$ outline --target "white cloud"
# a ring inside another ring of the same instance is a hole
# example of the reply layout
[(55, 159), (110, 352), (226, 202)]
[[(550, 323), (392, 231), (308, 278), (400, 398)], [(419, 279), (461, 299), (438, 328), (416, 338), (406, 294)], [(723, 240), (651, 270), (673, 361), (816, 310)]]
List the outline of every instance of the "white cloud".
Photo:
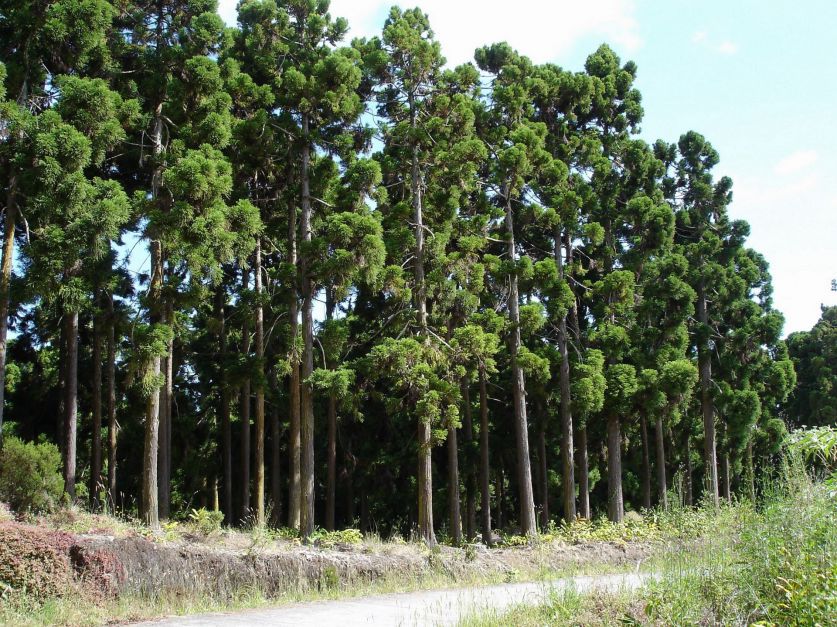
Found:
[[(497, 0), (421, 0), (418, 4), (430, 16), (430, 21), (449, 64), (455, 65), (472, 59), (474, 50), (480, 46), (500, 41), (506, 41), (536, 62), (557, 61), (580, 40), (587, 37), (595, 37), (625, 52), (635, 51), (643, 44), (635, 14), (635, 0), (589, 0), (583, 3), (535, 0), (518, 0), (513, 3)], [(392, 0), (331, 0), (331, 15), (347, 17), (352, 29), (350, 36), (369, 36), (379, 34), (389, 7), (394, 3), (409, 8), (416, 5), (417, 1), (399, 2)], [(220, 0), (220, 13), (229, 24), (234, 22), (236, 0)]]
[(696, 44), (703, 43), (707, 38), (709, 34), (705, 31), (698, 31), (693, 34), (692, 38), (692, 42)]
[(725, 41), (718, 45), (717, 50), (720, 54), (731, 55), (736, 54), (738, 50), (738, 46), (734, 43), (730, 41)]
[(782, 159), (774, 166), (773, 170), (775, 174), (782, 176), (793, 174), (811, 168), (818, 160), (818, 153), (813, 150), (801, 150), (793, 153)]

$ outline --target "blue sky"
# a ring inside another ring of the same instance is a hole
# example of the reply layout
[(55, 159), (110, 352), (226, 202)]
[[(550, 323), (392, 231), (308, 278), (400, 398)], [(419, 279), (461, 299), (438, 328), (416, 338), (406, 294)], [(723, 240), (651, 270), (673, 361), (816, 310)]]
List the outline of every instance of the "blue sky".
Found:
[[(774, 278), (775, 304), (786, 316), (785, 333), (808, 329), (818, 320), (820, 304), (837, 305), (837, 294), (829, 289), (837, 273), (837, 58), (833, 44), (837, 27), (837, 0), (585, 0), (520, 0), (502, 2), (489, 0), (419, 0), (401, 6), (421, 6), (429, 15), (448, 61), (454, 64), (470, 60), (475, 47), (504, 39), (537, 62), (552, 61), (570, 70), (582, 69), (585, 57), (605, 41), (625, 60), (632, 59), (639, 65), (638, 83), (646, 113), (641, 132), (644, 139), (674, 141), (686, 130), (696, 130), (708, 137), (722, 157), (717, 174), (731, 176), (735, 183), (731, 214), (752, 224), (749, 245), (766, 255)], [(332, 15), (348, 17), (354, 37), (378, 34), (392, 1), (364, 0), (331, 0)], [(235, 0), (220, 0), (220, 13), (230, 24), (235, 22)]]

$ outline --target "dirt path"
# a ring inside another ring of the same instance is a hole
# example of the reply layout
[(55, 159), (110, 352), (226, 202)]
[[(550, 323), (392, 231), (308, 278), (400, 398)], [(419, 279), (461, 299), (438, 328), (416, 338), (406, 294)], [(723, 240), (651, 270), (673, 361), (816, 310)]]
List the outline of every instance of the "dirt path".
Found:
[(466, 616), (477, 611), (487, 610), (500, 611), (521, 603), (535, 604), (545, 599), (552, 590), (574, 589), (580, 592), (593, 591), (614, 591), (639, 588), (650, 576), (646, 574), (631, 573), (614, 575), (583, 576), (547, 582), (510, 584), (482, 587), (382, 595), (346, 600), (299, 603), (272, 609), (254, 610), (235, 613), (220, 613), (170, 618), (139, 624), (145, 627), (166, 627), (181, 626), (200, 627), (219, 626), (223, 627), (265, 625), (284, 626), (350, 627), (363, 625), (418, 626), (456, 625)]

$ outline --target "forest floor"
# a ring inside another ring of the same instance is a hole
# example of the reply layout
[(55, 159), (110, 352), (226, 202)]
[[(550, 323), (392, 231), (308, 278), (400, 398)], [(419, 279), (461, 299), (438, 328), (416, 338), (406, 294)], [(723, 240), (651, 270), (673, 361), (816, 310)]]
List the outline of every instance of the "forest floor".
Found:
[[(0, 563), (4, 562), (3, 550), (27, 556), (23, 560), (8, 558), (27, 570), (26, 558), (39, 566), (53, 560), (47, 569), (51, 574), (66, 572), (64, 580), (39, 592), (20, 575), (21, 583), (7, 587), (0, 604), (0, 623), (87, 625), (146, 620), (162, 617), (278, 606), (305, 601), (344, 599), (383, 594), (529, 582), (546, 582), (578, 576), (652, 571), (671, 556), (699, 544), (707, 523), (698, 510), (684, 510), (684, 514), (665, 518), (635, 516), (623, 525), (584, 521), (570, 527), (552, 529), (531, 546), (516, 536), (501, 536), (501, 546), (489, 548), (477, 543), (458, 547), (440, 545), (431, 550), (419, 543), (363, 537), (357, 532), (319, 533), (315, 545), (304, 545), (285, 531), (265, 529), (201, 531), (200, 526), (189, 522), (165, 525), (157, 534), (133, 522), (71, 509), (38, 519), (0, 522)], [(25, 551), (19, 547), (21, 537), (28, 539)]]

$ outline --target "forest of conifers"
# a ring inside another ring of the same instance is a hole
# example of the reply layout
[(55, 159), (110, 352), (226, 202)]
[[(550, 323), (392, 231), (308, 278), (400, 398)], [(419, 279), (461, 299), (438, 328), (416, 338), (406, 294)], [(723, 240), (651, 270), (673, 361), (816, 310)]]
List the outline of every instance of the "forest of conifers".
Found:
[(636, 68), (603, 44), (578, 71), (532, 62), (502, 42), (476, 50), (474, 63), (449, 68), (423, 11), (392, 8), (379, 37), (347, 42), (347, 23), (328, 14), (328, 0), (242, 0), (236, 27), (225, 27), (212, 0), (0, 0), (0, 171), (4, 220), (0, 304), (0, 406), (5, 433), (59, 444), (67, 498), (141, 518), (151, 526), (200, 506), (222, 510), (227, 524), (270, 524), (295, 528), (306, 538), (316, 528), (352, 527), (457, 542), (505, 528), (530, 536), (551, 521), (603, 515), (620, 522), (626, 510), (754, 494), (760, 470), (771, 467), (787, 427), (785, 403), (796, 382), (764, 257), (747, 246), (748, 224), (729, 215), (733, 182), (717, 172), (718, 152), (696, 131), (650, 145), (638, 136), (643, 115)]

